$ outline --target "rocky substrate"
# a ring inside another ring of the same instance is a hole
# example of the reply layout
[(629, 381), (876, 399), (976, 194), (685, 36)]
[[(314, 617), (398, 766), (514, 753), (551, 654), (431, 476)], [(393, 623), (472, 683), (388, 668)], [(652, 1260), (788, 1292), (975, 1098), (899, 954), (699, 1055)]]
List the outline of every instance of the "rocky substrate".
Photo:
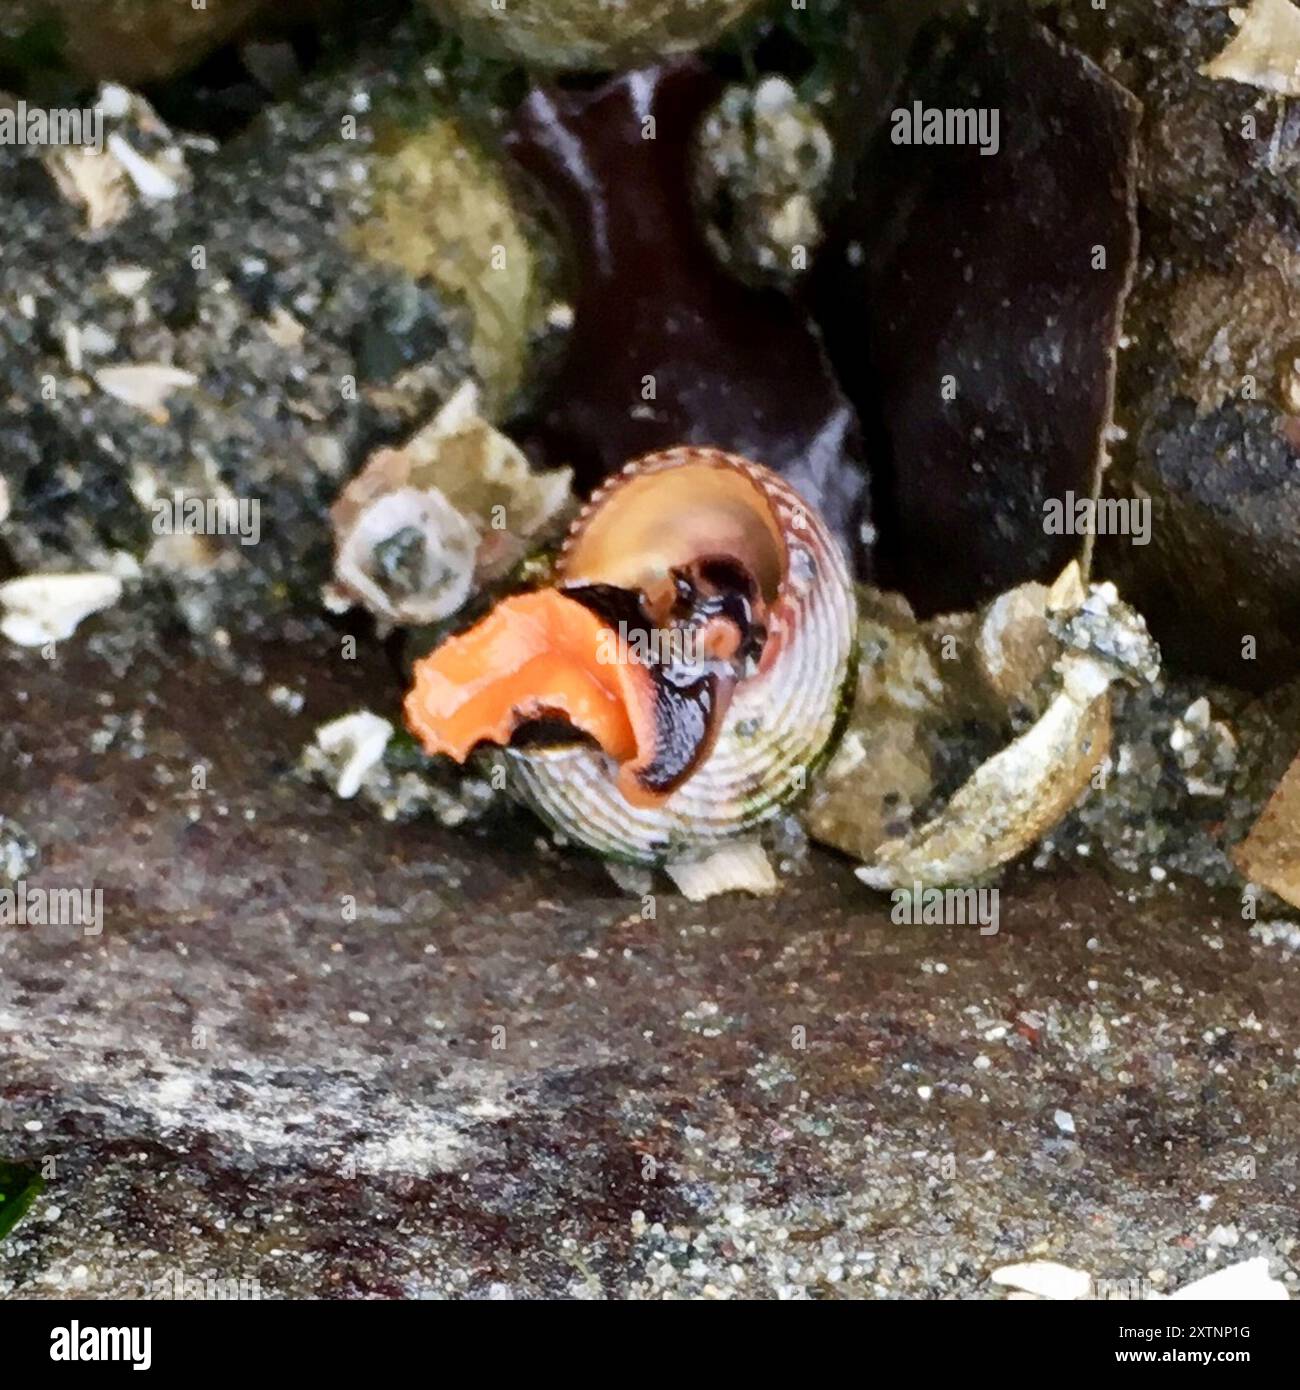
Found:
[(384, 666), (291, 647), (233, 653), (226, 668), (143, 643), (118, 682), (106, 660), (122, 640), (94, 635), (45, 662), (37, 651), (0, 648), (0, 763), (13, 770), (8, 807), (43, 854), (32, 883), (104, 889), (102, 935), (33, 927), (0, 929), (0, 1103), (5, 1158), (54, 1166), (43, 1193), (4, 1245), (0, 1294), (137, 1296), (178, 1275), (278, 1296), (1005, 1296), (990, 1272), (1019, 1259), (1058, 1259), (1111, 1288), (1162, 1291), (1256, 1254), (1294, 1288), (1298, 1029), (1294, 928), (1242, 921), (1239, 900), (1178, 879), (1139, 907), (1099, 878), (1064, 869), (1003, 884), (998, 929), (900, 926), (842, 862), (816, 852), (795, 889), (771, 900), (655, 898), (653, 920), (591, 861), (534, 849), (535, 825), (521, 816), (454, 833), (426, 821), (398, 826), (302, 786), (287, 757), (322, 719), (376, 700), (395, 680)]

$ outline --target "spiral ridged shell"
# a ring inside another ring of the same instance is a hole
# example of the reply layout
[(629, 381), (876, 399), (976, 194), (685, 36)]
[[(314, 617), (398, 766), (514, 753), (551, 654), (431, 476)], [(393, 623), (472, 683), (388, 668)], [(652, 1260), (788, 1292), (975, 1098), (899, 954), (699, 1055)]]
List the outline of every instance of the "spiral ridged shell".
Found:
[[(701, 543), (697, 535), (711, 524), (706, 495), (719, 490), (727, 495), (724, 522), (734, 528), (752, 519), (754, 536), (770, 538), (774, 588), (768, 608), (768, 637), (757, 671), (737, 684), (710, 755), (658, 806), (633, 806), (616, 786), (617, 765), (599, 749), (586, 746), (504, 750), (517, 789), (556, 829), (608, 857), (650, 864), (714, 846), (762, 823), (805, 789), (809, 775), (838, 732), (842, 693), (854, 663), (856, 614), (853, 586), (838, 545), (814, 510), (774, 472), (735, 455), (704, 448), (678, 448), (633, 462), (596, 492), (573, 525), (559, 560), (559, 577), (626, 582), (644, 543), (674, 553)], [(593, 563), (588, 552), (603, 529), (602, 553)], [(728, 480), (711, 479), (695, 470), (722, 471)], [(618, 544), (624, 530), (632, 532), (630, 549)], [(611, 509), (620, 505), (628, 518), (611, 520)]]

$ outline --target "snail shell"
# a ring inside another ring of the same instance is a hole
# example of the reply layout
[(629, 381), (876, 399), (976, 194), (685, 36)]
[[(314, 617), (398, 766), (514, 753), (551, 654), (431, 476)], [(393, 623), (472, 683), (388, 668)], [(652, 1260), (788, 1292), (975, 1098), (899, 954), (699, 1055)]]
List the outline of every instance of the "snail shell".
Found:
[[(418, 664), (406, 708), (408, 723), (429, 751), (465, 757), (474, 736), (504, 743), (528, 721), (566, 713), (599, 742), (505, 747), (515, 788), (557, 829), (605, 856), (638, 863), (653, 863), (713, 847), (765, 821), (801, 792), (840, 728), (844, 693), (854, 663), (856, 614), (853, 588), (838, 545), (814, 510), (776, 473), (733, 454), (685, 446), (636, 460), (600, 487), (574, 522), (559, 557), (556, 590), (506, 601), (476, 629), (445, 644)], [(666, 604), (682, 627), (705, 640), (689, 664), (624, 662), (618, 671), (599, 670), (587, 656), (565, 666), (566, 679), (527, 689), (551, 665), (534, 659), (539, 622), (553, 623), (567, 654), (590, 647), (585, 624), (616, 626), (616, 612), (664, 612)], [(512, 623), (534, 647), (497, 686), (480, 672), (514, 646)], [(616, 733), (607, 722), (585, 721), (592, 690), (627, 712)], [(583, 679), (583, 700), (570, 699), (575, 672)], [(477, 720), (466, 725), (459, 715), (472, 704)]]

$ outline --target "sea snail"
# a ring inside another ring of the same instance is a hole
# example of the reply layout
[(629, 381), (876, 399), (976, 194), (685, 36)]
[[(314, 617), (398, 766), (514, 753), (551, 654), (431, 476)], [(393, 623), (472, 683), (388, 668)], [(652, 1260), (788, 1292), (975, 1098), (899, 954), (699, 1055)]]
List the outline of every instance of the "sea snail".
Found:
[(450, 638), (417, 664), (405, 706), (406, 722), (427, 750), (463, 761), (481, 741), (502, 745), (514, 787), (557, 829), (605, 856), (644, 865), (701, 853), (765, 821), (799, 793), (840, 730), (843, 696), (854, 664), (856, 613), (853, 587), (837, 544), (816, 512), (774, 472), (740, 457), (709, 448), (681, 447), (633, 461), (598, 489), (575, 520), (559, 554), (555, 587), (507, 597), (471, 630)]

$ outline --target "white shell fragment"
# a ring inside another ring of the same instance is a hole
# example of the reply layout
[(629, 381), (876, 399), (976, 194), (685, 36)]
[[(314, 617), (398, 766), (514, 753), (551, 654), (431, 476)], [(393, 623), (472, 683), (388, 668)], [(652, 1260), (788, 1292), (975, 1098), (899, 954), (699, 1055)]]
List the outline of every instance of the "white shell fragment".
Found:
[(165, 419), (164, 403), (173, 391), (196, 386), (198, 378), (189, 371), (159, 363), (108, 366), (94, 373), (95, 383), (109, 395), (151, 415)]
[(360, 711), (337, 719), (318, 727), (315, 736), (315, 746), (328, 758), (335, 773), (335, 788), (337, 795), (344, 799), (356, 797), (368, 772), (381, 762), (395, 728), (390, 722), (368, 711)]
[(763, 846), (755, 841), (738, 841), (722, 846), (705, 856), (671, 859), (665, 865), (665, 870), (680, 892), (691, 902), (700, 902), (728, 892), (744, 892), (759, 896), (774, 894), (780, 885)]
[[(1290, 1296), (1285, 1284), (1269, 1275), (1267, 1258), (1260, 1256), (1226, 1267), (1184, 1286), (1172, 1294), (1163, 1294), (1149, 1288), (1144, 1294), (1147, 1301), (1288, 1301)], [(1091, 1274), (1053, 1261), (1035, 1260), (1002, 1267), (991, 1272), (990, 1281), (1014, 1291), (1008, 1297), (1027, 1294), (1041, 1299), (1074, 1301), (1094, 1298), (1094, 1282)]]
[(85, 573), (24, 576), (0, 584), (1, 632), (10, 640), (22, 646), (37, 647), (69, 638), (85, 618), (118, 602), (123, 592), (122, 580), (112, 575), (90, 572)]
[(176, 199), (192, 181), (186, 161), (186, 150), (212, 148), (209, 142), (194, 136), (174, 136), (143, 97), (110, 83), (101, 88), (94, 106), (101, 123), (102, 147), (83, 144), (48, 147), (42, 161), (63, 197), (84, 212), (87, 231), (94, 232), (119, 224), (139, 201), (147, 203)]
[(1283, 1283), (1269, 1275), (1267, 1258), (1260, 1256), (1226, 1267), (1181, 1288), (1168, 1297), (1154, 1296), (1162, 1301), (1188, 1301), (1203, 1300), (1226, 1301), (1289, 1301), (1289, 1292)]
[(1058, 684), (1044, 712), (1026, 731), (978, 768), (935, 816), (906, 835), (884, 842), (871, 862), (855, 871), (859, 880), (879, 890), (910, 886), (917, 881), (936, 886), (971, 883), (1023, 853), (1066, 814), (1090, 785), (1110, 746), (1110, 685), (1114, 680), (1153, 681), (1159, 673), (1158, 653), (1140, 616), (1120, 602), (1112, 583), (1092, 585), (1085, 593), (1076, 564), (1071, 563), (1043, 599), (1048, 628), (1063, 652), (1054, 665)]
[(1200, 69), (1202, 75), (1217, 79), (1241, 82), (1287, 97), (1300, 96), (1300, 9), (1288, 0), (1254, 0), (1240, 20), (1238, 32), (1223, 51)]
[(118, 132), (108, 136), (107, 147), (108, 153), (117, 160), (142, 196), (151, 201), (174, 199), (181, 190), (178, 182), (153, 163), (136, 152)]
[(1053, 1261), (1038, 1260), (1004, 1266), (992, 1271), (990, 1278), (992, 1282), (1014, 1290), (1023, 1291), (1044, 1299), (1070, 1301), (1090, 1298), (1094, 1289), (1091, 1274)]

